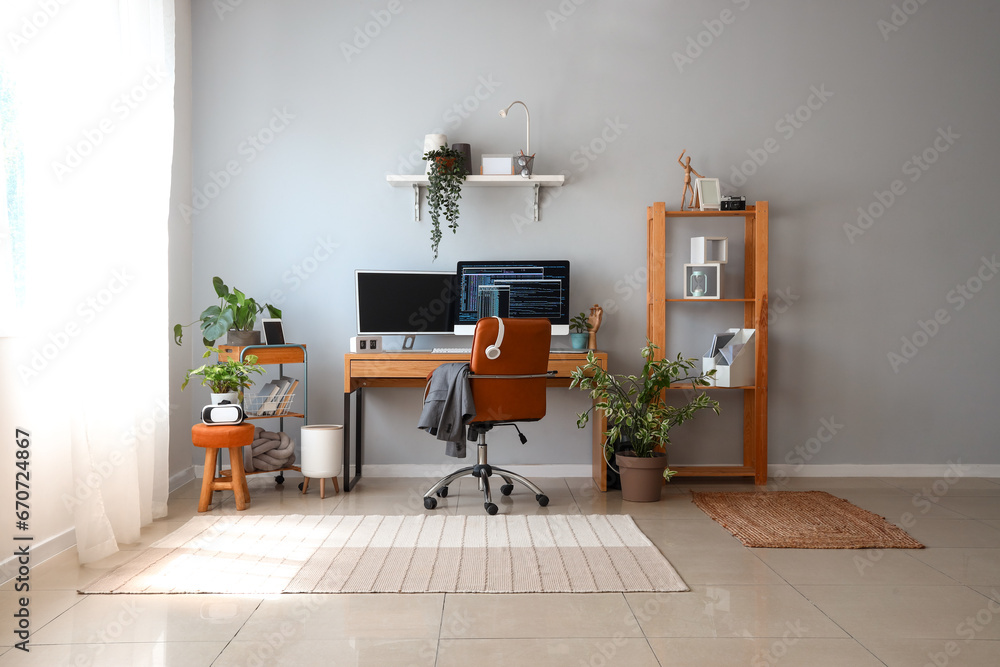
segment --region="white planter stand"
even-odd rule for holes
[[[332,478],[335,491],[339,494],[339,484],[337,478],[341,473],[343,465],[343,452],[344,430],[342,425],[322,424],[302,426],[300,435],[301,443],[301,463],[300,468],[304,478],[302,489],[303,495],[307,492],[310,478],[319,478],[321,499],[325,497],[325,478]]]

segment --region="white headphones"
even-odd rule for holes
[[[504,325],[502,319],[498,316],[493,316],[498,322],[498,330],[497,337],[494,344],[491,345],[486,348],[485,354],[488,359],[493,360],[497,359],[501,353],[500,347],[502,343],[504,334]]]

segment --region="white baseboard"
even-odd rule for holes
[[[172,492],[196,478],[195,466],[192,465],[186,469],[180,471],[171,476],[168,483],[168,488],[170,492]]]
[[[849,464],[811,465],[772,464],[768,465],[768,477],[798,477],[918,477],[935,478],[958,475],[964,477],[1000,478],[1000,464],[965,464],[958,461],[939,464],[884,464],[862,465]]]
[[[42,541],[26,543],[20,542],[14,544],[30,544],[29,550],[30,558],[29,567],[32,569],[61,552],[76,546],[75,529],[69,528],[63,532]],[[16,576],[20,565],[16,557],[12,556],[0,562],[0,582],[4,582]]]

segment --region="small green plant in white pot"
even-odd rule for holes
[[[218,404],[226,400],[234,404],[243,402],[243,390],[253,385],[252,374],[264,375],[265,368],[257,363],[258,359],[256,355],[248,354],[242,362],[231,358],[226,361],[214,364],[204,364],[199,367],[188,371],[180,389],[185,389],[192,377],[198,376],[202,378],[201,386],[208,386],[212,394],[212,404]],[[210,347],[206,349],[203,358],[207,358],[214,354],[220,354],[219,348]]]

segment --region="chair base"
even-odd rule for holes
[[[485,510],[491,515],[498,513],[498,506],[492,502],[490,476],[499,475],[506,482],[500,488],[502,495],[508,496],[513,490],[513,482],[517,481],[533,492],[540,506],[545,507],[550,500],[539,487],[525,477],[503,468],[491,466],[487,460],[487,444],[485,440],[485,433],[490,427],[479,427],[477,450],[477,464],[464,467],[444,477],[434,484],[423,496],[425,509],[431,510],[437,507],[437,497],[447,497],[449,486],[456,480],[468,475],[475,477],[479,480],[479,490],[483,493]]]

